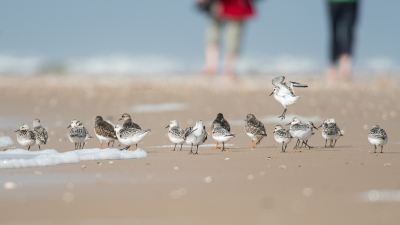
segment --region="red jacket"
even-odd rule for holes
[[[221,17],[225,19],[238,20],[242,20],[250,18],[254,16],[255,15],[255,11],[253,7],[252,0],[219,0],[222,4],[222,8]]]

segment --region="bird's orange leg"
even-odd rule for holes
[[[137,148],[137,143],[136,145],[136,150]]]
[[[100,149],[102,149],[102,143],[103,145],[102,141],[101,144]]]
[[[218,146],[218,142],[216,142],[216,147],[212,149],[220,149]]]
[[[106,148],[109,148],[110,143],[108,141],[108,147]]]
[[[252,138],[252,147],[250,148],[255,148],[254,144],[254,140]]]
[[[128,150],[130,151],[130,147],[131,149],[130,145]]]

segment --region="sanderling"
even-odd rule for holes
[[[220,123],[215,123],[213,126],[214,130],[213,128],[212,135],[213,139],[217,142],[217,146],[218,146],[218,142],[222,142],[223,144],[222,151],[226,151],[224,145],[224,144],[232,139],[235,135],[230,133],[228,130],[223,127],[222,127]]]
[[[317,131],[318,130],[317,126],[316,128],[312,121],[308,121],[304,123],[309,126],[311,129],[312,135],[307,138],[307,139],[302,140],[302,142],[300,146],[301,149],[304,143],[305,146],[308,146],[310,149],[310,146],[308,145],[308,141],[312,136],[313,135],[315,134],[313,131],[314,127]]]
[[[133,122],[132,121],[132,120],[130,115],[126,113],[125,112],[119,120],[123,120],[124,121],[123,128],[132,128],[141,130],[141,127],[137,124]]]
[[[332,118],[331,119],[327,119],[323,121],[323,123],[318,127],[322,127],[322,136],[326,139],[325,146],[326,147],[328,146],[326,146],[328,139],[330,142],[329,148],[330,147],[334,147],[333,139],[334,141],[335,139],[335,144],[340,134],[341,136],[340,130],[336,124],[336,120]]]
[[[102,147],[103,142],[107,142],[108,143],[108,147],[109,149],[109,144],[116,139],[117,139],[116,132],[115,134],[114,128],[111,124],[103,120],[104,119],[100,116],[97,116],[95,120],[95,124],[94,131],[96,136],[97,136],[101,143],[100,150]]]
[[[223,128],[227,131],[230,132],[230,125],[228,121],[224,119],[223,115],[222,113],[218,113],[216,118],[212,123],[211,127],[211,131],[215,130],[214,129],[215,124],[220,124],[222,128]],[[216,143],[216,147],[212,149],[219,149],[218,144],[218,140]]]
[[[338,133],[337,137],[334,139],[335,141],[333,145],[333,147],[335,147],[337,140],[342,136],[344,136],[343,133],[336,123],[336,120],[333,118],[331,118],[332,123],[335,125]]]
[[[46,129],[45,128],[41,126],[40,120],[36,118],[33,122],[33,128],[34,126],[33,132],[35,133],[36,141],[37,146],[38,145],[40,151],[40,145],[44,145],[47,144],[48,137],[48,133]]]
[[[198,154],[198,146],[204,143],[207,139],[207,133],[204,126],[202,125],[202,121],[200,119],[200,121],[195,123],[197,124],[193,127],[189,127],[185,129],[185,140],[187,144],[191,145],[191,151],[188,153],[191,154]],[[195,144],[197,147],[196,153],[193,153],[192,149]]]
[[[274,94],[274,98],[279,102],[285,107],[285,109],[281,116],[277,117],[282,119],[281,120],[285,119],[285,115],[287,110],[287,106],[296,103],[296,102],[300,96],[296,96],[294,92],[294,87],[300,87],[304,88],[309,86],[295,82],[293,82],[289,81],[290,85],[289,87],[284,81],[285,77],[283,76],[279,76],[281,77],[274,78],[271,83],[275,86],[273,91],[270,95]]]
[[[281,125],[277,125],[275,128],[274,133],[273,131],[275,140],[279,143],[282,143],[282,152],[285,152],[286,149],[288,144],[290,143],[292,138],[293,138],[289,132],[289,131],[284,129]]]
[[[166,128],[169,128],[168,135],[168,136],[171,141],[171,142],[175,143],[175,146],[173,151],[175,151],[176,146],[177,144],[181,144],[181,149],[179,150],[182,150],[182,146],[185,141],[184,136],[184,130],[181,128],[176,120],[172,120]]]
[[[14,132],[18,132],[17,135],[17,140],[22,146],[27,147],[28,145],[28,150],[30,150],[30,147],[35,144],[36,140],[36,138],[34,132],[29,130],[29,126],[25,124],[23,124],[19,129]]]
[[[137,148],[137,144],[141,141],[142,141],[145,136],[151,131],[150,129],[144,130],[132,128],[124,128],[120,125],[116,125],[115,128],[116,135],[119,141],[123,144],[128,145],[124,148],[120,150],[130,150],[130,146],[132,145],[136,145],[136,150]]]
[[[66,128],[71,128],[71,129],[68,136],[71,142],[75,144],[75,150],[79,149],[83,149],[84,145],[85,145],[85,141],[91,138],[92,138],[89,134],[89,133],[83,125],[83,123],[77,120],[72,120],[70,125]]]
[[[388,140],[387,134],[386,133],[383,129],[378,126],[380,125],[374,125],[372,129],[369,131],[368,135],[368,139],[370,143],[374,145],[374,153],[376,153],[376,150],[380,145],[381,149],[381,153],[383,153],[383,145],[387,144]]]
[[[286,125],[291,125],[289,131],[293,138],[297,139],[296,145],[295,145],[294,149],[296,149],[299,147],[300,143],[300,141],[307,140],[309,139],[312,134],[312,128],[307,124],[302,124],[300,119],[296,117],[294,117],[291,123],[290,123]],[[309,148],[313,148],[310,146],[305,142],[304,142]]]
[[[245,120],[246,122],[244,127],[245,131],[247,134],[252,140],[252,147],[250,148],[255,148],[254,143],[254,141],[256,141],[256,145],[260,144],[260,142],[263,138],[267,136],[264,125],[258,120],[257,120],[253,114],[248,114]]]

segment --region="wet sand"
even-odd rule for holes
[[[14,131],[23,123],[32,126],[33,119],[39,118],[50,134],[46,149],[55,149],[61,152],[72,150],[74,146],[67,138],[67,127],[72,119],[80,119],[93,137],[94,116],[100,115],[116,124],[122,114],[126,112],[143,128],[153,130],[138,146],[147,151],[148,155],[145,159],[91,161],[47,167],[0,170],[1,185],[9,181],[16,183],[17,187],[11,190],[0,188],[0,222],[6,224],[216,224],[397,224],[399,220],[400,200],[400,140],[396,136],[400,131],[399,125],[400,109],[399,88],[400,80],[393,78],[378,78],[370,80],[358,80],[350,84],[328,85],[316,78],[293,78],[294,81],[308,84],[309,88],[296,90],[296,94],[303,96],[296,104],[288,107],[287,118],[281,122],[271,119],[280,115],[284,108],[269,95],[272,90],[271,77],[242,79],[232,82],[221,79],[205,79],[198,77],[121,78],[89,77],[52,77],[40,76],[31,78],[11,77],[0,77],[0,136],[10,136],[19,148]],[[165,128],[171,119],[176,119],[182,127],[193,126],[196,120],[203,120],[209,133],[211,122],[220,111],[232,123],[231,130],[237,135],[231,142],[227,153],[207,147],[199,147],[199,155],[188,155],[189,148],[174,152],[163,145],[171,145]],[[286,153],[281,153],[281,147],[274,139],[272,134],[275,124],[286,124],[292,119],[290,115],[320,119],[312,122],[318,126],[323,119],[334,117],[344,133],[334,148],[324,148],[325,141],[321,135],[321,131],[316,131],[308,143],[315,148],[293,150],[295,141],[289,144]],[[251,142],[243,128],[245,116],[249,113],[264,119],[268,137],[253,149],[249,149]],[[373,154],[373,146],[367,141],[367,133],[374,124],[379,124],[388,134],[389,142],[384,148],[384,154]],[[99,140],[95,138],[87,143],[86,148],[100,148]],[[176,107],[171,111],[154,111],[165,109],[159,105],[172,102]],[[206,144],[216,144],[210,135]]]

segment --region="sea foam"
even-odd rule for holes
[[[15,144],[14,143],[10,137],[6,136],[0,136],[0,147],[5,147],[11,145]]]
[[[113,148],[105,149],[93,148],[95,149],[87,149],[77,150],[66,152],[60,153],[53,149],[49,149],[38,151],[28,151],[23,149],[19,149],[7,150],[3,152],[0,152],[0,169],[24,168],[28,167],[51,166],[62,164],[73,163],[78,163],[84,160],[101,160],[112,159],[116,160],[121,159],[131,159],[144,158],[147,156],[147,152],[140,148],[134,151],[121,150]]]

